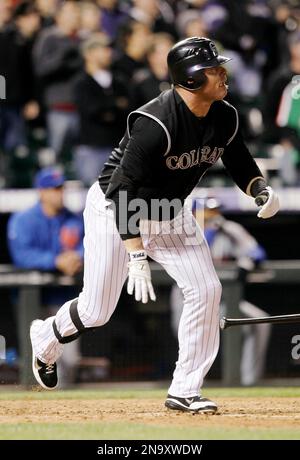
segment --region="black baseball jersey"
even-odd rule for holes
[[[205,117],[199,118],[193,114],[175,89],[164,92],[159,96],[129,115],[126,132],[118,147],[114,149],[99,178],[99,183],[107,198],[114,201],[117,210],[116,221],[119,226],[118,218],[120,206],[128,206],[129,201],[137,198],[145,200],[151,209],[151,200],[156,199],[180,200],[181,204],[197,184],[206,171],[220,158],[238,186],[245,192],[251,180],[262,175],[245,144],[239,131],[238,115],[236,109],[225,101],[217,101],[212,104],[208,113]],[[120,235],[125,239],[138,236],[129,231]],[[126,192],[127,202],[120,202],[120,191]],[[127,215],[128,219],[134,212],[128,211]],[[146,219],[151,216],[141,216]]]

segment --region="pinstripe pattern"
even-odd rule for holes
[[[169,389],[169,394],[184,397],[191,397],[199,394],[205,376],[215,359],[219,345],[219,305],[221,294],[221,286],[214,269],[209,250],[201,230],[190,213],[185,211],[183,218],[181,212],[176,218],[170,232],[165,234],[161,223],[161,233],[152,231],[152,241],[144,240],[149,256],[162,265],[183,291],[184,297],[184,306],[178,329],[179,354],[171,385]],[[192,238],[194,228],[198,233]]]
[[[109,320],[114,311],[127,275],[127,268],[128,256],[123,243],[116,228],[112,209],[107,208],[104,196],[97,182],[88,191],[87,201],[84,213],[85,232],[84,243],[85,253],[84,258],[84,278],[83,289],[79,296],[78,303],[78,314],[85,327],[94,327],[103,325]],[[52,323],[54,319],[61,336],[67,336],[77,331],[70,318],[69,309],[72,300],[65,303],[57,313],[55,317],[47,318],[39,330],[35,331],[33,345],[34,351],[38,358],[45,362],[55,362],[62,353],[63,345],[58,342],[53,332]]]
[[[161,264],[182,290],[184,295],[184,306],[178,329],[179,353],[169,393],[181,397],[190,397],[198,395],[202,385],[204,377],[215,359],[219,346],[218,310],[221,293],[221,286],[214,269],[208,247],[201,231],[191,213],[185,209],[172,222],[140,221],[140,229],[145,249],[151,258]],[[113,313],[120,295],[123,284],[127,276],[127,265],[128,257],[124,246],[115,226],[113,211],[107,206],[102,192],[97,183],[90,188],[84,213],[85,229],[84,287],[78,298],[78,314],[85,327],[101,326],[107,322]],[[52,330],[53,316],[44,321],[42,327],[34,331],[34,352],[44,362],[55,362],[63,351],[63,345],[59,344]],[[63,337],[77,332],[68,313],[71,301],[65,303],[57,313],[55,319],[58,330]]]

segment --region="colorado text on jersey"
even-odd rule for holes
[[[166,159],[166,164],[168,168],[172,170],[179,169],[187,169],[199,165],[203,162],[214,164],[220,158],[224,151],[224,148],[220,147],[216,147],[212,148],[208,146],[204,146],[204,147],[192,150],[188,153],[184,153],[179,156],[171,156]]]

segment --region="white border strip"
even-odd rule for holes
[[[127,122],[127,128],[128,134],[130,137],[129,124],[129,118],[132,114],[137,113],[148,117],[156,121],[164,130],[166,134],[168,144],[166,152],[164,154],[165,157],[169,152],[171,148],[171,137],[169,132],[164,124],[156,117],[155,116],[143,111],[142,111],[137,110],[132,112],[128,115]]]
[[[232,107],[234,109],[236,116],[236,127],[234,132],[232,136],[228,141],[226,145],[227,146],[231,143],[234,138],[235,137],[238,130],[239,124],[239,120],[238,113],[235,107],[227,102],[228,101],[222,101],[225,103],[230,107]]]

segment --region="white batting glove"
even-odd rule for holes
[[[263,190],[256,196],[255,201],[256,205],[260,207],[260,209],[257,215],[259,218],[263,218],[264,219],[269,218],[275,215],[278,211],[280,207],[279,199],[277,195],[274,191],[270,186],[268,186]]]
[[[151,300],[155,301],[156,297],[154,291],[151,280],[151,273],[145,250],[129,252],[130,260],[128,266],[129,270],[128,277],[127,292],[131,295],[135,293],[135,301],[141,301],[141,299],[143,303],[148,303],[148,297],[149,295]]]

